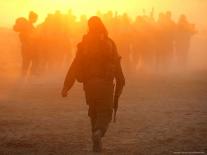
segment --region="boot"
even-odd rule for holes
[[[93,151],[96,152],[101,152],[102,150],[102,141],[101,137],[102,139],[102,134],[101,130],[98,130],[94,132],[92,137],[93,143]]]

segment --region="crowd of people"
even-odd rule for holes
[[[97,16],[101,18],[109,31],[110,37],[114,40],[117,45],[118,51],[122,58],[122,65],[126,71],[135,71],[140,70],[161,72],[159,71],[168,71],[176,64],[183,69],[187,66],[189,47],[190,49],[190,42],[192,37],[196,32],[195,25],[190,23],[185,15],[181,15],[178,21],[176,23],[172,18],[171,12],[160,13],[158,19],[155,19],[153,10],[147,15],[137,16],[134,21],[127,13],[121,15],[110,11],[106,13],[97,12]],[[30,12],[28,19],[23,17],[18,18],[14,26],[14,30],[19,33],[20,41],[21,39],[22,63],[22,75],[32,74],[35,75],[41,74],[47,71],[55,70],[59,70],[70,63],[75,51],[77,43],[81,40],[81,38],[87,30],[87,17],[84,15],[78,19],[70,10],[65,15],[59,11],[56,12],[47,16],[44,22],[34,27],[34,25],[38,18],[38,15],[34,12]]]

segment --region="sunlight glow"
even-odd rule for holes
[[[30,10],[33,10],[39,14],[39,20],[40,22],[46,17],[48,13],[52,13],[58,10],[64,13],[71,9],[74,13],[74,14],[79,16],[83,14],[88,15],[86,16],[94,15],[98,10],[104,12],[109,10],[118,11],[121,15],[121,13],[126,12],[132,16],[136,16],[138,14],[143,14],[144,12],[149,13],[152,8],[156,9],[155,10],[155,14],[157,14],[161,11],[165,11],[170,10],[174,12],[174,17],[181,13],[186,13],[196,20],[202,21],[201,17],[199,13],[206,11],[207,7],[207,1],[197,0],[182,0],[182,5],[180,4],[180,0],[41,0],[43,1],[37,0],[9,0],[5,1],[1,0],[0,3],[1,8],[0,11],[0,26],[3,25],[11,26],[16,18],[20,16],[26,16]]]

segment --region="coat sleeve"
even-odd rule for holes
[[[116,84],[118,87],[123,88],[125,84],[125,79],[122,68],[121,63],[121,56],[119,56],[117,48],[115,43],[113,41],[113,50],[115,55],[114,56],[116,60],[115,59],[116,65],[115,76]]]
[[[74,84],[76,80],[76,76],[78,69],[79,65],[80,67],[79,61],[80,63],[79,56],[80,48],[78,44],[78,49],[75,57],[68,71],[64,82],[64,87],[62,88],[68,91],[71,89]]]

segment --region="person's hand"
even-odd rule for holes
[[[63,90],[61,92],[62,97],[64,98],[68,96],[68,91],[67,90],[63,88]]]

